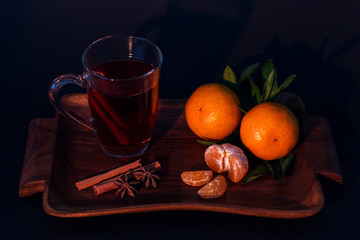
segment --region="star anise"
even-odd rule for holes
[[[136,172],[134,172],[134,174],[137,180],[139,180],[145,183],[145,185],[147,188],[150,184],[151,182],[151,186],[155,188],[157,187],[155,179],[160,180],[160,177],[156,176],[158,175],[152,174],[156,171],[154,170],[149,171],[149,168],[146,169],[142,166],[140,166],[140,170]]]
[[[116,193],[117,195],[120,194],[121,200],[125,195],[126,193],[131,196],[134,197],[135,197],[135,193],[137,193],[137,190],[132,186],[131,185],[139,183],[140,182],[134,181],[128,181],[128,174],[125,174],[124,177],[124,179],[120,177],[115,181],[115,186],[116,184],[119,188]]]

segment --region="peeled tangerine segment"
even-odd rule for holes
[[[243,155],[245,154],[243,152],[242,149],[235,145],[233,145],[229,143],[223,143],[225,144],[220,145],[224,148],[225,152],[234,154]]]
[[[210,169],[218,173],[225,171],[225,168],[223,159],[225,158],[226,154],[225,149],[220,145],[215,144],[210,146],[205,150],[204,156],[206,163]]]
[[[228,157],[230,167],[229,168],[228,176],[230,181],[234,182],[234,183],[238,182],[247,174],[248,170],[248,166],[247,161],[244,161],[241,157],[241,155],[235,154],[230,154]]]
[[[216,177],[204,186],[198,190],[198,194],[201,198],[208,199],[214,199],[219,197],[223,195],[225,192],[227,188],[227,185],[225,177],[221,175],[219,175]]]
[[[181,173],[181,178],[184,183],[191,186],[202,186],[207,183],[212,179],[213,173],[211,170],[200,170],[198,171],[186,171]]]

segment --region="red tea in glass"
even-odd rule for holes
[[[162,60],[162,54],[158,47],[145,39],[136,37],[123,37],[109,36],[96,41],[85,50],[83,56],[84,73],[82,75],[66,74],[55,79],[49,89],[49,98],[54,107],[63,115],[83,126],[95,131],[100,145],[106,154],[117,157],[132,157],[141,155],[147,148],[153,131],[156,116],[159,93],[159,79]],[[85,121],[67,111],[61,104],[58,98],[58,92],[61,87],[69,83],[78,85],[87,89],[92,126],[88,125]]]
[[[88,87],[88,97],[91,114],[97,136],[103,148],[107,151],[121,155],[125,155],[130,152],[136,152],[141,151],[151,138],[153,128],[155,121],[159,91],[158,79],[153,81],[153,85],[148,87],[141,92],[133,94],[125,92],[121,94],[112,90],[116,87],[116,83],[107,86],[105,85],[101,87],[104,91],[98,90],[100,86],[96,88]],[[149,72],[152,68],[151,64],[137,60],[117,60],[98,65],[93,71],[108,78],[123,79],[128,79],[142,76]]]

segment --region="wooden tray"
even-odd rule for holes
[[[59,116],[49,119],[34,119],[30,124],[23,169],[20,181],[19,193],[21,197],[28,196],[38,192],[43,192],[43,210],[48,214],[60,217],[80,217],[167,210],[193,210],[208,211],[276,218],[300,218],[313,215],[320,211],[324,204],[324,197],[317,173],[322,174],[342,184],[341,172],[327,120],[318,116],[306,116],[301,98],[291,94],[282,94],[277,101],[287,104],[298,116],[303,130],[300,142],[294,151],[297,153],[292,174],[286,177],[280,182],[274,182],[270,176],[263,177],[246,185],[229,183],[227,192],[222,197],[212,200],[201,199],[197,194],[198,187],[190,187],[181,182],[180,175],[182,171],[191,170],[208,169],[202,157],[206,147],[196,141],[197,137],[189,130],[184,117],[185,100],[160,100],[159,112],[151,145],[146,153],[142,158],[143,162],[159,161],[164,168],[159,174],[162,178],[157,188],[148,188],[142,187],[135,198],[128,196],[121,200],[114,190],[98,196],[94,194],[91,188],[79,191],[75,187],[75,182],[111,169],[124,163],[119,160],[105,155],[97,144],[93,133]],[[63,101],[74,111],[81,111],[82,115],[88,116],[86,95],[79,94],[65,97]]]

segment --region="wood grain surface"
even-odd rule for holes
[[[191,132],[186,123],[184,113],[185,100],[161,100],[156,124],[152,140],[148,150],[141,158],[144,164],[158,160],[163,168],[159,175],[161,179],[157,188],[146,188],[142,186],[135,198],[128,196],[121,200],[113,191],[96,196],[92,189],[76,190],[75,182],[109,170],[132,160],[112,158],[106,155],[98,145],[94,133],[60,116],[53,119],[35,119],[30,126],[28,142],[19,192],[22,197],[44,190],[43,203],[45,212],[51,215],[62,217],[82,217],[139,212],[171,210],[191,210],[212,211],[275,218],[300,218],[313,215],[320,211],[324,204],[324,197],[317,173],[320,173],[342,184],[341,172],[331,134],[326,119],[318,116],[307,116],[301,99],[291,94],[285,94],[276,99],[291,108],[301,121],[302,136],[295,150],[296,157],[292,172],[280,182],[274,182],[269,175],[248,184],[234,184],[228,181],[228,190],[221,198],[210,200],[201,199],[197,194],[198,187],[190,187],[181,182],[180,175],[182,171],[208,169],[202,157],[207,146],[199,144],[195,135]],[[81,114],[88,115],[86,95],[73,95],[62,99],[68,106]]]

